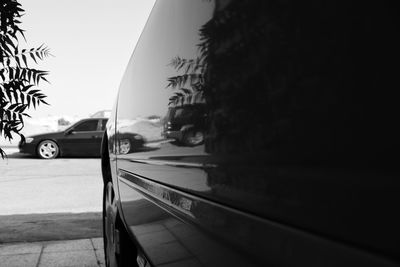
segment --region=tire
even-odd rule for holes
[[[56,158],[59,154],[59,147],[56,142],[55,142],[51,140],[45,140],[41,142],[40,142],[37,148],[37,154],[40,158],[45,159],[52,159]]]
[[[136,257],[137,253],[135,247],[130,239],[128,234],[125,229],[119,215],[112,182],[108,182],[104,184],[103,197],[103,232],[104,246],[105,262],[107,267],[125,267],[137,266]]]
[[[124,139],[120,140],[119,150],[120,154],[128,154],[131,150],[131,143],[129,139]]]
[[[190,130],[184,134],[183,140],[183,144],[187,146],[194,146],[201,145],[204,141],[204,132],[200,130]]]

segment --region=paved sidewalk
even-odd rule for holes
[[[103,242],[103,238],[93,238],[91,239],[87,239],[60,241],[52,241],[40,242],[24,243],[0,244],[0,267],[104,267],[105,265],[104,261]]]
[[[102,212],[88,212],[86,213],[61,213],[39,214],[7,215],[0,215],[0,244],[23,243],[29,243],[41,241],[72,240],[95,238],[102,237]]]

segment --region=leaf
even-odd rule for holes
[[[22,53],[22,58],[26,67],[28,67],[27,60],[26,56],[23,54]]]
[[[33,52],[31,52],[29,53],[31,57],[37,65],[37,62]]]
[[[41,91],[37,89],[34,90],[32,90],[28,92],[29,94],[33,95]]]
[[[30,95],[26,95],[28,105],[28,109],[31,105],[31,96]]]
[[[18,104],[14,104],[10,105],[7,109],[9,110],[13,110],[16,106],[17,108]]]
[[[51,83],[43,76],[40,78],[48,83]]]
[[[41,99],[40,101],[44,104],[49,105],[45,100]]]
[[[27,117],[31,118],[31,116],[30,115],[26,113],[23,113],[21,114]]]
[[[0,148],[0,154],[3,160],[6,158],[7,158],[7,154]]]
[[[26,86],[21,89],[21,91],[25,92],[30,89],[30,88],[34,86],[35,85],[29,84],[31,85]]]
[[[7,34],[6,36],[5,34],[4,39],[6,42],[7,43],[15,50],[17,50],[17,47],[14,43]]]
[[[21,70],[20,68],[16,68],[16,72],[15,77],[17,79],[19,79]]]
[[[14,90],[13,94],[14,96],[14,101],[17,102],[18,102],[18,95],[19,95],[17,91],[18,90]]]
[[[24,105],[25,101],[25,94],[21,93],[20,96],[21,100],[21,104],[22,102]]]
[[[36,56],[40,59],[42,60],[43,59],[40,52],[36,52]]]
[[[48,82],[47,78],[48,72],[46,71],[34,69],[28,67],[28,56],[37,64],[39,60],[38,59],[42,60],[46,57],[50,56],[50,50],[43,44],[37,48],[25,49],[19,49],[21,35],[25,39],[24,31],[19,26],[21,23],[20,19],[24,11],[18,0],[2,0],[0,3],[0,138],[4,138],[7,140],[12,140],[14,134],[20,135],[22,141],[26,138],[20,132],[24,127],[24,117],[30,117],[27,111],[31,107],[35,108],[41,104],[49,104],[44,100],[47,96],[37,89],[33,90],[33,86],[37,85],[42,81]],[[0,153],[3,159],[6,155],[0,148]]]
[[[12,79],[14,78],[14,70],[15,69],[11,68],[9,70],[9,78]]]
[[[9,53],[6,54],[11,55],[12,55],[12,52],[10,48],[9,48],[7,44],[6,44],[2,47],[6,50],[4,51]]]
[[[190,94],[193,92],[189,89],[185,88],[180,88],[181,92],[182,90],[184,94]]]

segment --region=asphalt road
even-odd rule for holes
[[[51,160],[43,160],[18,153],[16,149],[5,148],[8,158],[0,161],[0,243],[8,242],[71,239],[101,236],[102,184],[100,158],[62,158]]]
[[[70,212],[92,212],[101,211],[102,195],[102,181],[100,163],[100,158],[59,158],[52,160],[43,160],[23,155],[13,151],[16,153],[9,153],[8,159],[0,160],[0,215],[39,213]],[[6,148],[6,152],[14,152],[11,150]]]

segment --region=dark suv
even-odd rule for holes
[[[118,98],[106,127],[102,148],[104,245],[107,266],[399,266],[400,252],[400,217],[398,213],[400,198],[399,160],[400,140],[398,99],[399,47],[395,8],[380,2],[335,1],[159,0],[155,5],[127,67],[119,89]],[[127,148],[127,134],[140,135],[138,148],[133,150]]]
[[[173,107],[169,108],[167,114],[165,118],[164,129],[163,133],[166,138],[170,138],[174,139],[180,143],[184,145],[190,146],[201,145],[204,141],[205,128],[206,108],[204,104],[195,104],[193,105],[185,105]]]

